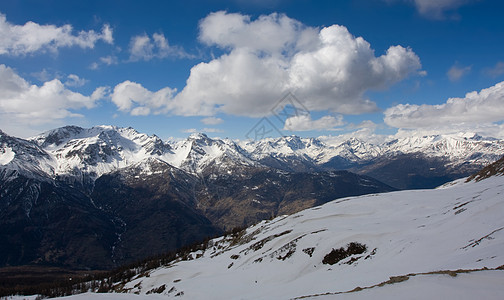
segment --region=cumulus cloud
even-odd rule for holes
[[[450,81],[454,82],[459,80],[464,76],[470,72],[472,68],[471,66],[465,66],[467,67],[459,66],[459,64],[457,63],[454,65],[448,70],[447,75],[450,80]]]
[[[361,37],[355,37],[343,26],[335,25],[319,29],[307,26],[282,14],[272,14],[252,19],[247,15],[225,13],[221,11],[209,15],[200,22],[199,40],[207,45],[221,48],[224,54],[207,62],[202,62],[192,67],[184,88],[177,94],[174,89],[166,88],[166,95],[155,101],[163,105],[146,105],[152,113],[168,113],[187,116],[213,116],[219,113],[255,117],[271,115],[276,102],[288,92],[294,93],[307,109],[319,111],[328,110],[334,113],[357,114],[378,111],[377,104],[365,96],[367,91],[383,89],[414,74],[422,74],[420,60],[411,49],[400,46],[392,46],[383,54],[377,57],[369,43]],[[146,98],[160,93],[149,91],[139,84],[127,81],[116,86],[112,99],[122,111],[130,111],[131,100],[143,107],[143,102],[152,102]],[[132,40],[131,51],[133,59],[148,59],[156,56],[162,42],[145,35]],[[144,96],[131,98],[115,95],[124,93],[124,86],[132,86]]]
[[[330,115],[324,116],[316,120],[312,120],[310,115],[300,115],[298,116],[294,116],[286,119],[283,130],[296,131],[309,131],[332,130],[338,130],[334,127],[338,127],[344,125],[343,116],[339,115],[335,117]]]
[[[63,83],[57,79],[45,82],[41,86],[31,85],[11,68],[1,64],[0,67],[0,113],[2,117],[0,122],[0,126],[4,127],[15,127],[20,124],[35,125],[52,123],[55,121],[70,117],[81,117],[83,116],[73,111],[84,108],[88,109],[94,107],[97,101],[105,97],[108,90],[104,87],[97,88],[90,96],[86,96],[67,89]]]
[[[303,37],[316,41],[316,29],[306,27],[301,23],[282,14],[272,13],[274,14],[259,16],[257,20],[251,21],[250,16],[244,15],[237,13],[229,13],[222,11],[210,14],[200,22],[200,29],[199,40],[208,45],[214,45],[227,49],[244,48],[262,51],[272,54],[277,53],[293,46],[295,47],[298,41],[303,42]]]
[[[115,87],[111,96],[111,100],[117,106],[120,111],[127,112],[133,115],[143,115],[167,113],[170,109],[170,105],[173,95],[176,91],[176,89],[164,88],[156,92],[152,92],[148,90],[141,85],[137,83],[129,81],[124,81]]]
[[[450,98],[445,103],[438,105],[421,105],[401,104],[387,109],[384,113],[385,117],[384,122],[392,127],[413,129],[418,128],[436,128],[460,126],[472,125],[480,123],[487,123],[504,121],[504,82],[500,82],[493,86],[482,90],[479,92],[475,91],[466,94],[465,98]]]
[[[30,21],[23,25],[14,25],[8,22],[5,15],[0,13],[0,55],[4,54],[16,56],[25,55],[40,51],[45,51],[56,52],[59,48],[77,46],[83,48],[93,48],[98,41],[102,41],[111,44],[113,43],[113,31],[108,24],[104,25],[101,32],[95,32],[94,30],[74,32],[73,27],[69,24],[58,27],[54,25],[41,25]]]
[[[268,115],[277,100],[288,91],[293,91],[309,110],[329,110],[336,113],[355,114],[377,111],[376,103],[365,97],[366,91],[385,88],[398,81],[418,72],[421,67],[419,58],[411,49],[400,46],[391,46],[384,55],[376,57],[372,48],[363,38],[352,36],[344,26],[335,25],[319,29],[306,26],[282,14],[272,14],[252,20],[249,16],[219,12],[211,14],[200,22],[200,40],[208,45],[214,45],[225,50],[224,54],[208,62],[203,62],[193,67],[184,89],[174,97],[171,105],[173,113],[181,115],[193,115],[210,116],[220,112],[229,114],[255,117]]]
[[[223,119],[215,117],[207,117],[207,118],[200,119],[202,123],[208,125],[217,125],[223,123],[224,121]]]
[[[130,55],[130,61],[137,61],[142,60],[147,61],[156,58],[177,57],[182,58],[193,57],[184,51],[181,47],[169,45],[168,41],[163,34],[155,33],[150,38],[147,34],[135,36],[131,38],[129,49]]]

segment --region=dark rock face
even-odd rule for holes
[[[94,203],[109,214],[121,224],[122,230],[114,247],[114,258],[120,262],[129,262],[179,248],[202,239],[222,233],[222,231],[197,210],[195,194],[198,184],[198,179],[161,161],[152,160],[147,162],[147,166],[135,166],[102,176],[95,182],[95,187],[92,196]],[[145,172],[145,167],[150,171]]]
[[[204,181],[205,186],[203,191],[199,194],[199,207],[212,222],[228,230],[236,227],[247,226],[278,215],[290,214],[331,201],[337,198],[373,193],[392,191],[393,188],[369,177],[360,176],[346,171],[340,171],[309,173],[291,173],[268,168],[250,168],[240,174],[233,173],[207,177]]]
[[[31,264],[54,265],[77,268],[109,268],[113,266],[111,259],[111,245],[115,242],[117,228],[107,215],[92,205],[89,197],[77,190],[63,184],[43,182],[20,175],[0,182],[0,241],[0,266]]]
[[[454,167],[450,165],[448,160],[438,157],[428,157],[421,153],[416,153],[412,154],[402,154],[391,157],[381,157],[366,164],[355,166],[349,170],[359,174],[377,178],[382,182],[399,189],[427,189],[437,187],[447,182],[460,178],[465,177],[479,170],[482,166],[474,164]]]
[[[504,174],[504,157],[503,157],[493,163],[487,166],[478,172],[471,175],[467,180],[467,182],[474,180],[476,181],[480,181],[484,179],[489,178],[493,176],[503,176]]]

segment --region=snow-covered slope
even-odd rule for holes
[[[53,156],[57,163],[56,174],[71,174],[75,175],[83,172],[96,178],[107,173],[136,164],[149,158],[159,159],[189,172],[199,174],[207,167],[213,163],[220,164],[236,164],[255,165],[232,140],[209,139],[205,134],[194,134],[182,141],[171,144],[164,142],[155,135],[150,136],[136,131],[132,128],[123,128],[112,126],[98,126],[87,129],[74,126],[68,126],[46,132],[31,139]],[[7,155],[2,156],[4,161],[11,156]]]
[[[0,171],[3,176],[15,176],[19,173],[29,177],[34,177],[46,179],[50,179],[54,175],[57,164],[56,160],[49,154],[34,143],[21,139],[10,136],[0,131]]]
[[[68,126],[46,132],[31,139],[37,143],[53,156],[58,163],[56,171],[57,174],[74,174],[76,170],[87,173],[94,177],[98,177],[103,174],[137,163],[149,157],[170,157],[172,154],[170,146],[154,135],[150,136],[142,134],[131,128],[121,128],[113,126],[98,126],[87,129],[74,126]]]
[[[231,140],[212,139],[201,133],[190,135],[188,138],[173,145],[174,156],[167,157],[169,163],[175,166],[196,174],[202,174],[207,167],[217,164],[222,171],[227,171],[238,165],[254,166],[256,163],[243,153],[244,151]]]
[[[319,140],[315,138],[302,138],[295,136],[284,136],[286,137],[274,138],[267,138],[256,141],[241,141],[240,146],[250,153],[251,157],[256,160],[261,160],[268,156],[272,156],[280,159],[297,156],[298,157],[304,157],[319,163],[325,162],[327,160],[332,156],[333,149],[324,144]]]
[[[428,156],[437,157],[446,157],[450,159],[453,164],[473,163],[477,163],[485,165],[492,163],[504,154],[504,141],[491,138],[484,138],[476,134],[466,133],[460,133],[449,135],[434,135],[418,137],[410,137],[393,140],[384,144],[384,153],[388,155],[392,155],[396,153],[413,153],[420,152]]]
[[[182,296],[187,299],[288,299],[306,296],[310,298],[327,293],[327,297],[337,297],[341,292],[353,291],[357,299],[362,295],[373,296],[377,291],[397,290],[386,283],[410,286],[410,295],[416,296],[423,295],[419,287],[431,288],[437,282],[436,277],[448,283],[458,272],[463,284],[473,279],[477,282],[495,282],[494,291],[504,292],[504,278],[502,269],[504,264],[504,205],[502,196],[504,192],[504,176],[494,176],[477,182],[470,182],[441,189],[396,192],[341,199],[289,216],[279,217],[270,221],[264,221],[239,233],[215,239],[209,242],[207,249],[195,252],[180,260],[133,279],[125,285],[120,285],[123,291],[146,295],[155,291],[166,297]],[[476,289],[467,295],[475,298],[480,290]],[[451,292],[465,287],[459,283]],[[496,271],[485,271],[484,267]],[[338,255],[343,258],[337,262]],[[373,290],[365,288],[375,286]]]

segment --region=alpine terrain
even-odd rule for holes
[[[99,299],[156,299],[164,298],[199,299],[439,299],[501,299],[504,285],[504,201],[504,157],[497,162],[471,177],[452,182],[437,189],[400,191],[340,199],[290,215],[263,221],[244,230],[213,239],[188,252],[180,253],[171,261],[150,269],[142,264],[126,273],[122,280],[102,280],[101,285],[115,294],[99,294],[87,293],[70,297],[70,299],[85,299],[91,297]]]
[[[83,269],[107,269],[175,249],[217,235],[234,228],[247,226],[278,215],[289,214],[342,197],[395,190],[393,188],[370,177],[358,175],[342,170],[321,170],[310,172],[293,172],[271,167],[255,160],[236,143],[230,140],[212,139],[203,134],[195,134],[177,143],[166,143],[156,136],[142,134],[131,128],[121,128],[110,126],[99,126],[87,129],[73,126],[68,126],[47,132],[28,140],[12,137],[4,133],[0,133],[0,238],[4,241],[0,246],[0,266],[45,265]]]

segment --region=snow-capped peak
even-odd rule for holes
[[[151,136],[141,133],[130,127],[124,128],[102,125],[87,129],[75,126],[68,126],[52,130],[44,133],[31,139],[53,155],[58,162],[57,173],[60,174],[72,173],[76,169],[83,171],[96,177],[114,170],[125,167],[143,160],[148,157],[155,156],[160,157],[171,154],[171,146],[163,141],[155,135]]]
[[[176,166],[184,169],[192,173],[200,174],[204,169],[212,164],[218,164],[220,169],[226,168],[226,164],[229,168],[235,165],[251,165],[255,163],[245,155],[245,151],[238,146],[234,141],[226,139],[225,140],[209,138],[206,134],[202,133],[192,134],[185,140],[179,142],[174,145],[174,155],[169,162]]]
[[[126,167],[151,157],[159,159],[171,165],[198,175],[211,166],[215,172],[241,165],[266,165],[271,167],[296,171],[312,171],[321,168],[344,168],[348,166],[363,165],[381,157],[393,157],[397,155],[421,153],[428,157],[440,158],[446,163],[453,167],[463,164],[476,164],[480,166],[494,162],[504,154],[504,141],[491,138],[485,138],[473,133],[462,133],[447,135],[433,135],[400,137],[380,144],[372,144],[357,138],[351,138],[338,144],[327,144],[316,138],[303,138],[296,136],[287,136],[276,138],[268,138],[256,141],[235,141],[227,139],[210,138],[205,133],[193,133],[186,139],[176,142],[164,142],[158,136],[141,133],[130,127],[124,128],[113,126],[103,125],[90,128],[83,128],[75,126],[68,126],[48,131],[32,138],[30,143],[39,146],[47,155],[49,163],[43,164],[54,169],[43,167],[55,175],[74,174],[89,174],[94,179],[102,174]],[[11,147],[3,146],[0,162],[4,165],[14,160],[20,154]]]
[[[0,167],[5,170],[16,173],[17,172],[29,177],[37,177],[47,179],[54,176],[57,163],[52,156],[42,149],[35,143],[10,136],[0,131]]]

